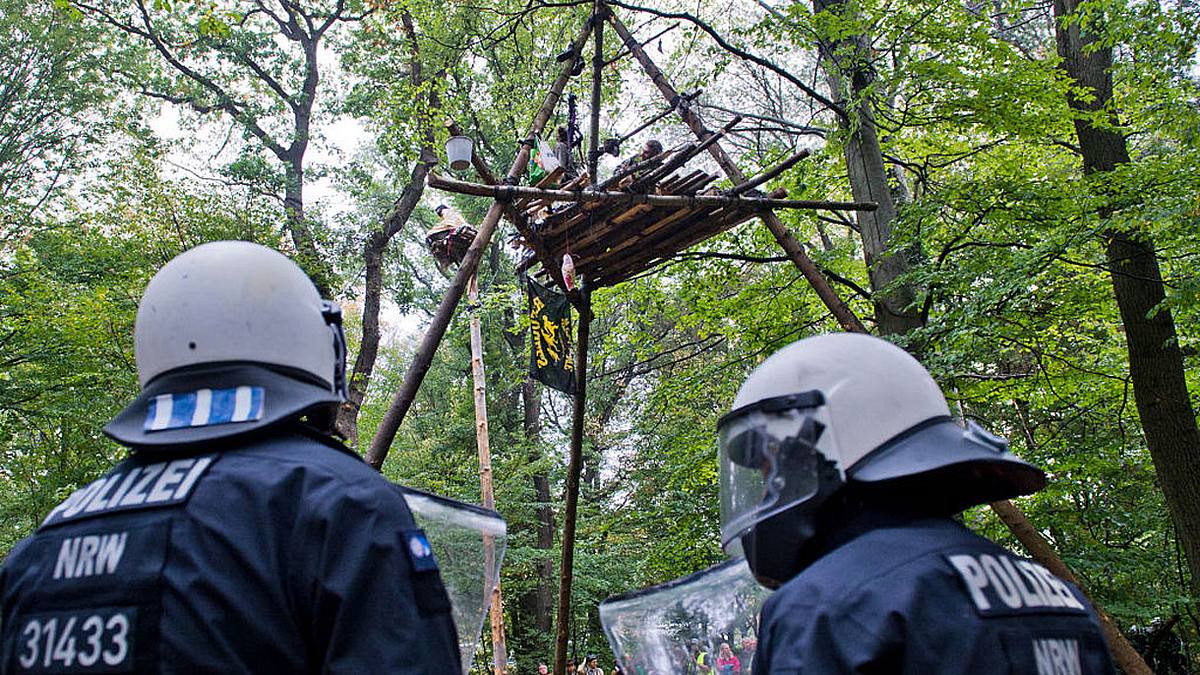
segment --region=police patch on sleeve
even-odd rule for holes
[[[404,531],[403,536],[414,571],[420,572],[438,571],[438,565],[428,540],[423,530],[418,529]]]

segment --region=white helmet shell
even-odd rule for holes
[[[249,241],[220,241],[200,245],[173,258],[150,280],[139,306],[135,330],[135,355],[142,392],[105,427],[106,434],[131,447],[167,449],[246,434],[316,410],[331,411],[344,397],[345,346],[339,309],[321,298],[315,286],[296,264],[276,251]]]
[[[769,398],[813,390],[821,391],[826,401],[823,419],[828,428],[817,447],[844,472],[877,447],[915,425],[932,418],[950,417],[950,411],[939,387],[922,365],[904,350],[882,339],[856,333],[837,333],[815,336],[795,342],[774,353],[755,369],[738,392],[733,405],[734,410]]]
[[[802,507],[811,510],[844,484],[890,484],[889,488],[907,487],[904,499],[949,513],[976,504],[1032,493],[1045,485],[1044,473],[1011,454],[1005,441],[969,422],[963,427],[953,419],[941,390],[923,366],[904,350],[882,339],[861,334],[839,333],[805,338],[774,353],[751,373],[736,396],[732,411],[718,422],[723,547],[727,547],[765,521]]]
[[[322,316],[322,299],[312,282],[296,264],[278,252],[255,243],[240,241],[220,241],[200,245],[172,259],[150,280],[139,306],[135,331],[135,352],[140,384],[144,387],[157,376],[178,368],[207,363],[244,362],[274,365],[307,373],[332,388],[335,380],[335,354],[329,328]]]

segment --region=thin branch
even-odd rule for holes
[[[762,57],[750,53],[731,44],[708,24],[689,13],[667,12],[627,3],[617,0],[608,0],[608,3],[632,11],[648,13],[661,18],[688,21],[710,36],[722,48],[740,58],[757,64],[779,75],[808,95],[848,122],[849,117],[843,108],[821,94],[785,69]]]

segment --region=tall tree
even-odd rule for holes
[[[27,235],[25,224],[65,181],[69,181],[98,148],[105,137],[123,116],[111,104],[116,92],[106,77],[107,66],[118,64],[125,56],[117,51],[103,31],[86,24],[67,10],[48,3],[33,3],[16,0],[0,1],[0,117],[0,219],[6,224],[0,230],[0,247],[11,237]]]
[[[1171,309],[1167,304],[1162,272],[1153,241],[1144,230],[1110,225],[1102,233],[1112,288],[1124,326],[1130,373],[1138,413],[1156,471],[1189,565],[1192,594],[1200,598],[1200,435],[1187,385],[1183,358]],[[1103,34],[1104,3],[1075,0],[1055,0],[1056,42],[1062,66],[1076,87],[1068,94],[1085,174],[1097,178],[1093,185],[1104,190],[1103,174],[1110,174],[1131,163],[1128,145],[1113,103],[1113,47]],[[1112,202],[1101,204],[1096,215],[1108,221],[1118,207]],[[1099,12],[1098,16],[1085,17],[1085,12]]]
[[[365,278],[361,337],[349,377],[347,401],[338,409],[337,429],[354,446],[358,445],[358,416],[365,399],[378,356],[380,339],[380,315],[383,293],[384,259],[387,247],[408,221],[424,192],[425,180],[436,159],[432,147],[434,140],[434,119],[440,110],[438,87],[428,84],[416,27],[408,8],[399,7],[383,13],[379,24],[371,27],[378,34],[386,34],[389,23],[399,22],[401,28],[399,45],[382,37],[374,39],[378,42],[370,52],[382,58],[367,65],[362,54],[351,59],[351,65],[373,75],[371,86],[378,86],[379,79],[403,81],[403,75],[407,74],[408,88],[397,82],[396,86],[407,93],[417,105],[406,107],[408,111],[422,110],[422,114],[413,114],[408,121],[417,136],[419,149],[415,158],[410,159],[411,169],[408,181],[379,224],[372,227],[363,244],[362,256]],[[408,55],[399,68],[389,60],[388,55],[397,53]],[[386,44],[392,49],[378,49]],[[384,69],[393,65],[391,73]]]
[[[875,84],[872,52],[862,19],[852,5],[843,0],[812,0],[818,24],[826,24],[827,30],[818,33],[820,51],[833,101],[840,107],[836,110],[842,134],[845,163],[854,199],[878,203],[877,210],[856,214],[875,303],[875,317],[880,333],[902,335],[922,325],[920,313],[916,307],[917,293],[910,279],[902,278],[911,268],[906,252],[895,250],[896,242],[892,232],[897,210],[881,145],[876,108],[883,99]]]
[[[228,169],[232,175],[255,183],[280,197],[292,243],[322,293],[328,296],[334,277],[327,258],[320,252],[314,224],[305,211],[306,154],[312,141],[321,79],[322,40],[336,24],[358,20],[368,11],[359,0],[282,0],[277,4],[261,0],[241,0],[229,3],[181,3],[105,0],[70,0],[73,7],[146,46],[159,57],[152,68],[125,71],[129,85],[146,96],[180,105],[201,115],[222,114],[255,145]],[[261,151],[276,159],[282,171],[272,171],[259,157]]]

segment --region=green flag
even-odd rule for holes
[[[531,354],[530,371],[533,377],[548,386],[567,393],[573,393],[575,384],[574,365],[571,352],[571,333],[570,306],[566,297],[529,279],[529,314],[531,329]]]

